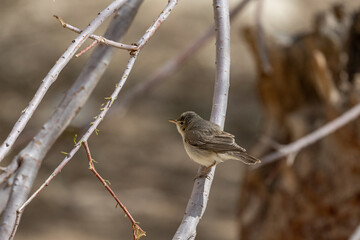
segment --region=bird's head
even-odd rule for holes
[[[178,130],[181,135],[184,136],[184,134],[189,128],[196,120],[197,120],[202,118],[194,112],[192,111],[189,111],[182,113],[176,120],[170,119],[169,122],[176,124]]]

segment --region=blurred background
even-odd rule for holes
[[[215,43],[213,39],[163,83],[155,86],[149,93],[133,102],[125,115],[112,111],[99,127],[100,136],[92,135],[89,144],[99,173],[111,182],[111,187],[147,233],[146,239],[171,239],[181,220],[194,183],[193,179],[199,167],[189,159],[184,151],[181,139],[174,126],[167,121],[188,110],[195,111],[206,119],[210,117],[215,69]],[[53,15],[58,15],[66,22],[83,29],[111,1],[49,0],[1,0],[0,5],[0,103],[1,140],[5,138],[51,67],[77,34],[62,28]],[[119,207],[115,209],[115,202],[89,170],[86,156],[82,148],[69,164],[27,208],[15,239],[34,240],[51,239],[56,240],[128,239],[132,238],[131,225]],[[256,1],[252,1],[232,23],[231,40],[231,83],[225,130],[236,135],[237,143],[249,149],[262,131],[263,112],[255,89],[256,77],[254,61],[240,31],[243,26],[254,25]],[[129,78],[120,95],[135,86],[204,32],[213,22],[212,2],[204,0],[182,0],[142,51]],[[238,240],[237,219],[240,187],[244,166],[238,162],[227,162],[218,166],[207,210],[198,227],[197,239],[218,240]],[[74,133],[79,135],[97,113],[106,96],[110,95],[120,78],[128,59],[128,52],[119,50],[106,73],[81,112],[53,147],[45,159],[34,185],[36,189],[63,159],[62,151],[68,152],[72,148]],[[314,14],[327,8],[338,1],[328,0],[317,1],[307,0],[265,0],[263,19],[265,32],[280,36],[285,36],[306,31],[310,28]],[[52,113],[78,75],[90,56],[89,52],[70,62],[50,89],[17,143],[9,159],[25,146],[37,132]],[[144,1],[123,42],[131,44],[138,40],[166,5],[167,0]],[[342,0],[346,9],[352,9],[360,5],[357,0]],[[107,26],[108,20],[95,34],[102,35]],[[230,0],[230,7],[236,5],[238,1]],[[92,43],[88,41],[82,48]]]

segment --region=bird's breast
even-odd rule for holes
[[[189,144],[184,141],[184,146],[187,153],[190,158],[195,162],[199,164],[207,167],[211,165],[215,162],[222,162],[222,160],[218,158],[217,154],[213,152],[211,152],[204,150],[200,149]]]

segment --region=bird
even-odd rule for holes
[[[199,164],[206,167],[201,176],[216,164],[229,160],[238,160],[246,164],[251,165],[262,162],[260,160],[248,154],[244,148],[238,145],[235,141],[235,136],[222,130],[222,129],[218,124],[205,120],[193,111],[186,111],[179,116],[176,120],[170,118],[169,122],[176,124],[177,129],[182,137],[184,147],[190,159]]]

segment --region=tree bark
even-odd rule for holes
[[[240,239],[348,239],[353,233],[360,222],[360,142],[359,121],[355,120],[337,131],[298,153],[247,173],[243,181],[239,217]],[[317,15],[311,32],[294,37],[290,44],[285,45],[268,36],[267,43],[273,72],[269,74],[262,71],[260,57],[253,31],[249,29],[244,30],[245,37],[256,60],[258,75],[258,89],[265,113],[264,135],[262,139],[272,139],[265,143],[260,141],[254,150],[260,155],[273,151],[274,142],[286,144],[294,141],[334,119],[359,102],[360,61],[359,57],[360,21],[360,11],[355,12],[351,15],[346,15],[341,5],[336,5],[331,10]]]

